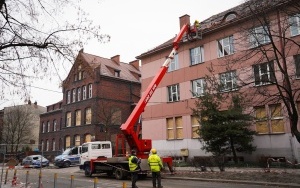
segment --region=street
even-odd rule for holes
[[[27,188],[38,188],[39,177],[39,173],[42,172],[41,180],[42,184],[41,188],[65,188],[67,187],[74,188],[131,188],[131,183],[130,179],[124,180],[118,180],[102,175],[90,177],[85,177],[83,172],[79,170],[78,165],[73,167],[65,168],[46,168],[41,170],[33,168],[21,168],[17,169],[16,174],[17,179],[16,184],[17,185],[13,187],[25,188],[26,180],[26,174],[28,184]],[[261,185],[256,185],[229,183],[206,182],[195,180],[186,180],[162,179],[162,183],[165,188],[199,188],[197,187],[206,188],[214,188],[218,187],[229,188],[242,188],[244,187],[251,188],[266,187]],[[9,169],[6,184],[2,184],[1,188],[7,188],[12,187],[12,182],[14,174],[14,169]],[[140,188],[152,188],[151,177],[146,179],[137,181],[137,186]],[[5,175],[6,169],[2,176],[2,182],[5,183]],[[55,180],[55,176],[57,177]]]

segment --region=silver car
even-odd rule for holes
[[[42,167],[46,167],[49,166],[49,160],[44,157],[40,155],[31,155],[26,157],[22,160],[21,166],[22,165],[32,167],[40,167],[41,165],[41,160],[42,162]]]

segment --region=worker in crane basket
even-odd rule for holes
[[[148,164],[150,167],[152,174],[152,178],[153,188],[157,188],[156,187],[160,188],[164,187],[161,184],[161,174],[160,172],[163,167],[163,165],[160,157],[157,153],[156,149],[152,148],[151,151],[152,154],[148,157]],[[157,182],[157,187],[156,184],[156,180]]]
[[[137,158],[136,153],[136,151],[134,150],[131,151],[131,156],[129,158],[129,167],[131,174],[132,188],[139,188],[136,185],[136,184],[138,177],[138,171],[140,170],[140,166],[139,166],[141,162],[141,159]]]

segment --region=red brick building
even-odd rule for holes
[[[84,53],[82,49],[78,55],[73,66],[63,84],[63,100],[55,104],[47,106],[47,112],[41,115],[41,122],[39,142],[44,145],[43,150],[45,154],[53,156],[61,152],[61,150],[70,147],[81,144],[88,141],[95,140],[109,140],[114,142],[116,134],[119,133],[119,128],[122,122],[125,122],[132,110],[135,104],[140,98],[140,80],[139,62],[135,61],[128,63],[120,62],[120,55],[115,56],[110,59],[104,58],[95,55]]]

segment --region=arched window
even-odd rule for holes
[[[85,137],[85,142],[91,142],[91,138],[92,138],[91,134],[86,134]]]
[[[70,140],[71,142],[70,137],[71,136],[66,136],[65,139],[65,148],[69,148],[71,145]]]

